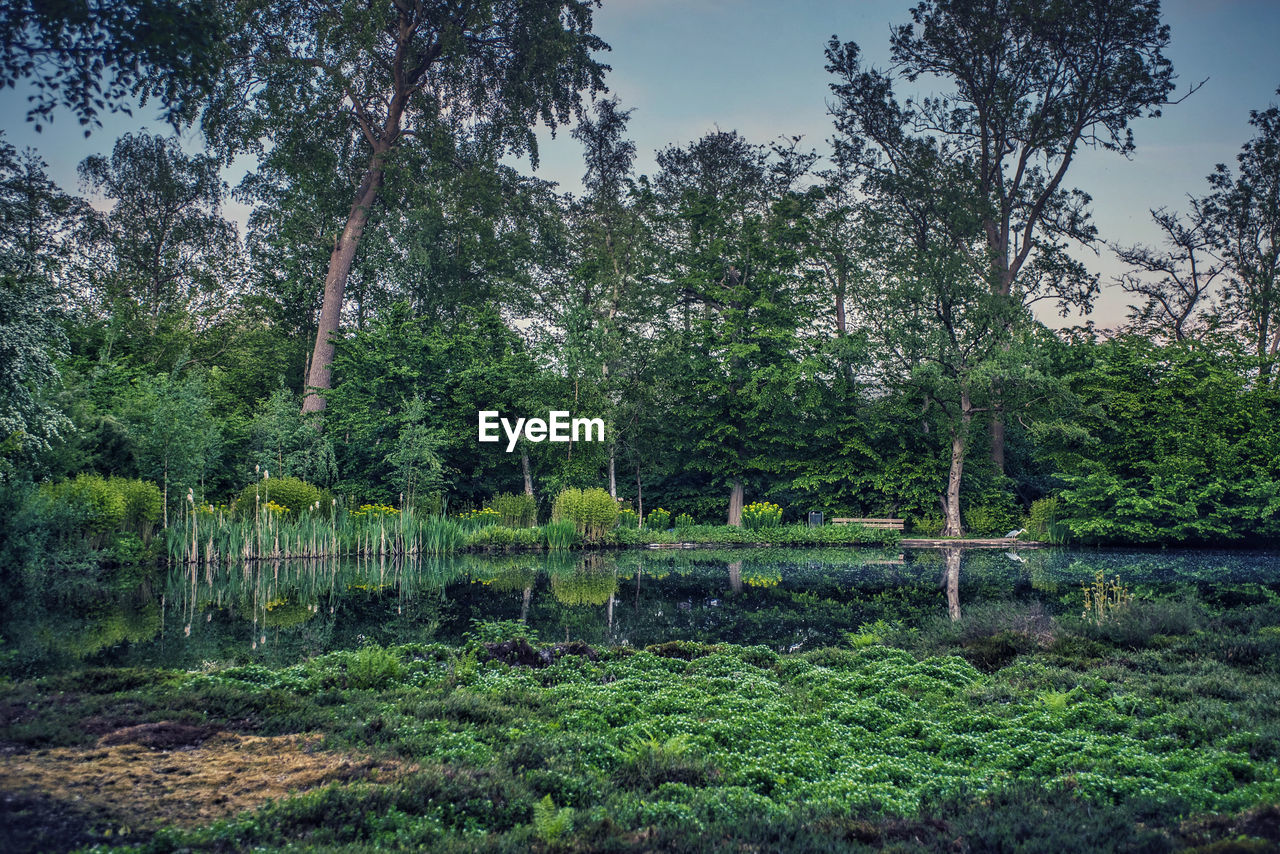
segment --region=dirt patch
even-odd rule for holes
[[[485,643],[479,657],[484,662],[497,660],[512,666],[523,666],[533,668],[544,668],[550,666],[563,656],[570,655],[582,656],[591,661],[597,661],[599,656],[595,649],[582,641],[573,641],[536,650],[524,637],[499,643]]]
[[[112,827],[136,831],[167,825],[195,826],[258,807],[266,801],[338,781],[366,780],[383,782],[398,779],[408,768],[402,763],[319,749],[319,735],[265,737],[222,732],[210,727],[162,722],[125,727],[102,737],[94,747],[62,747],[6,756],[0,767],[0,788],[7,811],[27,811],[37,803],[45,805],[37,811],[48,814],[53,804],[73,805],[78,814],[91,815],[94,833]]]

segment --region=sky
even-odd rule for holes
[[[606,83],[625,108],[634,108],[629,130],[637,145],[637,171],[653,172],[655,152],[672,144],[686,144],[713,130],[736,130],[755,143],[802,134],[805,144],[824,152],[831,128],[827,112],[829,75],[824,71],[824,47],[832,35],[859,43],[867,62],[887,66],[890,26],[909,21],[907,0],[606,0],[596,14],[595,32],[613,48],[601,58],[612,67]],[[1202,87],[1183,102],[1166,108],[1162,117],[1134,121],[1136,151],[1130,159],[1108,152],[1083,151],[1068,173],[1067,182],[1093,196],[1093,218],[1103,238],[1124,245],[1159,242],[1149,211],[1154,208],[1186,209],[1188,196],[1206,192],[1206,177],[1218,162],[1233,165],[1242,144],[1250,138],[1249,111],[1280,102],[1280,3],[1275,0],[1168,0],[1161,6],[1173,38],[1167,53],[1178,76],[1179,94],[1203,80]],[[20,88],[0,94],[0,126],[11,145],[35,147],[49,164],[51,176],[69,191],[79,190],[75,166],[89,154],[109,152],[116,136],[131,131],[169,132],[151,110],[105,117],[104,126],[85,139],[74,118],[63,112],[40,135],[24,120],[26,95]],[[538,175],[576,192],[583,169],[579,144],[563,128],[554,139],[543,133]],[[1106,286],[1091,316],[1098,327],[1111,327],[1125,318],[1127,296]],[[1097,254],[1084,249],[1079,257],[1106,282],[1124,269],[1104,247]],[[1059,318],[1046,306],[1040,319],[1055,326],[1082,322],[1080,317]],[[232,201],[224,213],[243,224],[248,211]],[[234,185],[248,164],[240,162],[226,176]],[[188,131],[184,143],[192,151],[201,145],[198,136]]]

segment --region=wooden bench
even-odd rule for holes
[[[900,531],[904,530],[905,519],[877,518],[848,518],[838,517],[832,519],[832,524],[839,525],[858,524],[869,528],[886,529]]]

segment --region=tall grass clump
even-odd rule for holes
[[[456,521],[437,516],[430,516],[424,521],[421,527],[421,548],[424,553],[436,555],[451,553],[460,549],[465,540],[466,536],[461,526]]]
[[[575,525],[570,520],[550,521],[543,527],[544,543],[549,551],[566,551],[574,547],[578,539],[577,531]]]
[[[501,516],[500,524],[509,528],[526,528],[535,527],[537,520],[537,503],[534,496],[523,494],[503,493],[495,496],[491,499],[487,506]]]
[[[553,504],[552,521],[568,520],[573,523],[578,534],[587,542],[599,542],[605,534],[617,527],[619,519],[619,503],[603,489],[595,488],[584,490],[569,488],[561,492]]]

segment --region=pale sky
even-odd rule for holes
[[[606,82],[625,108],[634,108],[630,130],[638,149],[637,170],[653,172],[655,151],[671,144],[685,144],[716,128],[735,129],[754,142],[766,142],[781,135],[804,135],[806,144],[824,151],[831,127],[826,112],[829,78],[823,69],[825,44],[831,35],[858,42],[871,64],[887,64],[889,26],[908,21],[910,2],[896,0],[606,0],[596,16],[595,32],[614,48],[602,58],[614,68]],[[1188,194],[1202,194],[1215,163],[1233,164],[1242,143],[1249,139],[1248,112],[1277,102],[1280,79],[1280,3],[1270,0],[1167,0],[1162,15],[1173,31],[1169,52],[1181,90],[1208,77],[1202,89],[1183,103],[1167,108],[1163,117],[1134,123],[1137,150],[1131,160],[1103,152],[1084,151],[1069,172],[1067,182],[1093,195],[1093,217],[1103,238],[1126,244],[1158,240],[1147,211],[1151,208],[1185,209]],[[76,164],[90,153],[109,152],[116,135],[142,128],[163,134],[167,128],[149,111],[107,117],[104,127],[85,140],[73,117],[62,113],[40,135],[24,120],[26,92],[6,90],[0,97],[5,137],[17,147],[34,146],[49,163],[51,176],[67,190],[77,190]],[[555,140],[545,139],[538,175],[576,191],[582,171],[579,145],[563,129]],[[1107,288],[1092,317],[1099,326],[1108,326],[1124,318],[1126,296]],[[1085,254],[1086,262],[1107,279],[1121,269],[1104,248],[1101,255]],[[243,223],[247,211],[231,202],[225,213]],[[1041,319],[1056,326],[1064,323],[1046,309]],[[199,147],[198,137],[188,134],[188,148]]]

